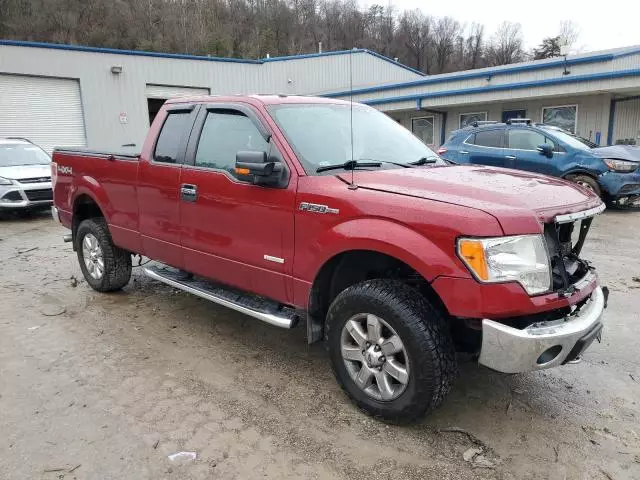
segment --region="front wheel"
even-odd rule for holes
[[[349,287],[338,295],[330,307],[327,318],[326,338],[333,369],[338,382],[347,395],[366,413],[389,421],[403,423],[417,419],[438,406],[449,391],[457,371],[453,342],[443,318],[431,304],[416,290],[398,281],[388,280],[371,280]]]
[[[586,189],[591,191],[597,195],[598,197],[602,197],[602,192],[600,187],[598,183],[594,178],[587,175],[580,174],[569,177],[569,181],[570,180],[576,183]]]
[[[88,284],[95,290],[102,292],[109,292],[119,290],[129,282],[131,276],[132,264],[130,253],[114,245],[105,220],[101,218],[92,218],[82,221],[79,225],[75,236],[77,254],[81,269]]]

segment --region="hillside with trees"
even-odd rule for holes
[[[524,49],[521,27],[516,23],[505,22],[494,32],[487,32],[482,24],[465,25],[450,17],[432,17],[420,10],[400,11],[393,7],[375,4],[362,10],[354,0],[0,0],[0,38],[140,50],[242,58],[256,58],[317,52],[320,42],[326,51],[349,49],[354,47],[371,49],[429,74],[434,74],[517,62],[529,58]]]

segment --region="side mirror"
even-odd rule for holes
[[[238,151],[236,155],[236,161],[235,172],[241,178],[249,180],[253,177],[254,184],[278,186],[282,182],[283,174],[286,170],[283,164],[277,161],[270,160],[266,152],[262,151]]]
[[[553,146],[548,144],[542,144],[537,147],[537,151],[541,154],[547,157],[551,158],[553,155]]]

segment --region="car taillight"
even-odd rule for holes
[[[52,188],[55,189],[57,178],[57,163],[53,162],[51,162],[51,176]]]
[[[448,149],[444,147],[440,147],[437,152],[437,153],[441,155],[442,154],[446,153],[448,150]]]

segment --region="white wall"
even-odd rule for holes
[[[245,94],[268,93],[307,94],[348,89],[350,83],[349,62],[352,66],[354,87],[423,78],[418,74],[365,52],[357,52],[350,55],[334,55],[261,63],[216,61],[204,59],[187,59],[67,50],[18,46],[0,45],[0,73],[75,79],[79,79],[88,147],[112,149],[131,143],[141,146],[149,126],[147,101],[145,93],[146,84],[207,89],[213,94]],[[122,73],[116,75],[111,72],[111,66],[122,66]],[[120,121],[126,115],[126,124]]]

